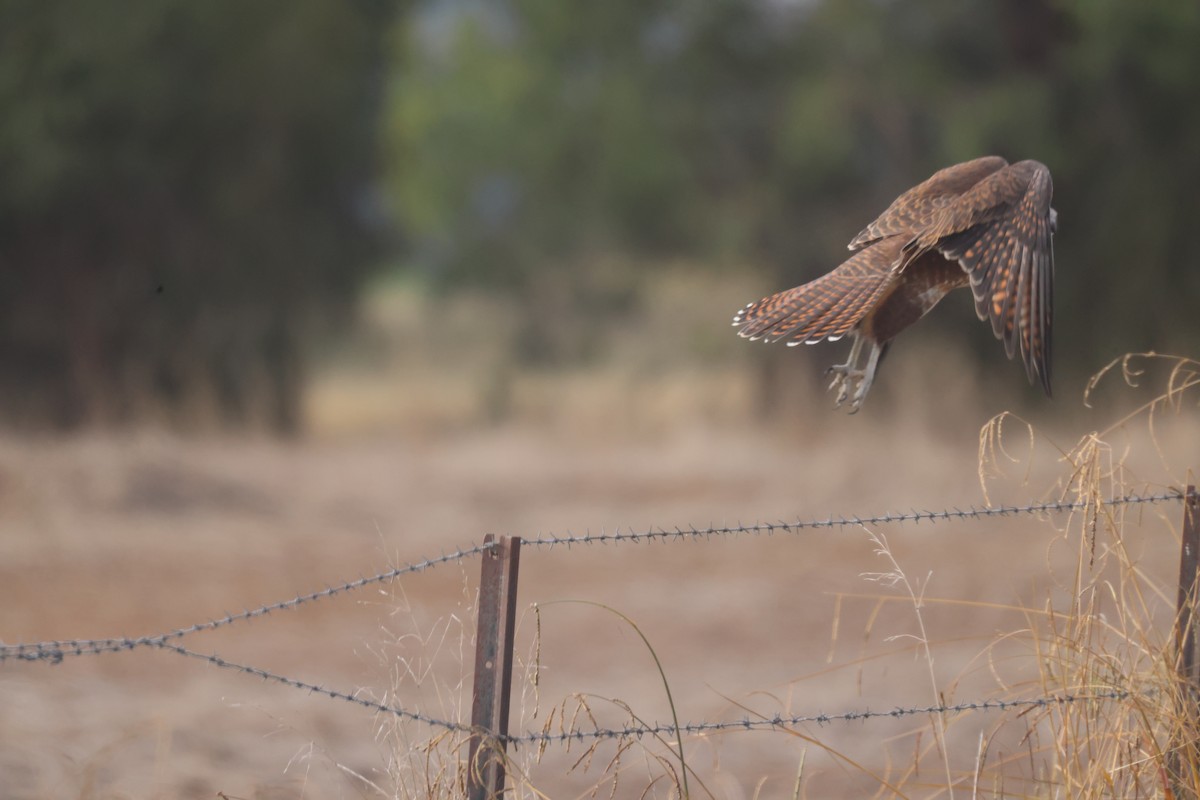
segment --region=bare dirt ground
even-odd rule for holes
[[[979,429],[987,415],[942,423],[926,402],[918,413],[875,408],[857,418],[814,409],[804,424],[781,430],[687,422],[642,433],[523,424],[416,435],[318,437],[298,444],[255,439],[181,439],[158,434],[0,440],[0,641],[146,636],[302,594],[481,540],[485,533],[531,535],[771,521],[984,504],[977,471]],[[888,587],[861,576],[892,569],[861,527],[767,536],[526,550],[522,556],[514,731],[569,725],[577,692],[587,700],[602,725],[622,725],[629,715],[606,699],[620,699],[645,721],[669,721],[671,712],[653,660],[635,630],[597,606],[553,602],[570,599],[606,604],[631,618],[656,649],[682,722],[930,705],[936,701],[926,661],[911,638],[920,632],[904,587]],[[166,652],[144,649],[47,663],[0,662],[0,798],[427,796],[421,782],[438,768],[420,746],[439,732]],[[194,634],[180,644],[307,682],[464,721],[468,716],[473,594],[479,561],[471,559],[218,630]],[[928,600],[923,611],[938,694],[948,702],[1039,695],[1038,664],[1027,643],[993,643],[1030,625],[1029,612],[1062,600],[1078,550],[1063,517],[880,526],[899,565]],[[802,797],[869,796],[924,754],[908,796],[934,796],[945,776],[926,716],[694,737],[684,742],[689,764],[716,798],[788,797],[803,763]],[[644,751],[667,752],[649,742],[621,753],[608,744],[580,762],[586,748],[552,746],[538,764],[532,747],[515,755],[531,784],[553,799],[582,796],[599,781],[601,797],[670,796],[662,770]],[[1196,427],[1186,419],[1162,422],[1160,459],[1143,428],[1114,433],[1113,462],[1132,448],[1125,489],[1156,489],[1196,464]],[[993,503],[1052,497],[1054,482],[1067,472],[1054,445],[1067,448],[1096,424],[1062,425],[1027,458],[1022,451],[1023,432],[1009,438],[1022,462],[993,482]],[[1178,504],[1147,507],[1128,527],[1128,542],[1148,578],[1166,587],[1158,600],[1166,637],[1176,572]],[[971,774],[981,732],[996,733],[991,758],[1010,758],[1025,732],[1025,721],[986,714],[963,715],[948,734],[949,759],[956,777]]]

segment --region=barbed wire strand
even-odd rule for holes
[[[588,730],[572,730],[555,733],[547,731],[530,731],[520,735],[499,737],[509,744],[561,743],[589,740],[639,738],[680,732],[690,734],[724,731],[781,728],[806,724],[826,725],[838,722],[866,721],[931,714],[1000,711],[1019,709],[1045,708],[1088,701],[1128,699],[1129,691],[1114,689],[1100,692],[1070,693],[1012,700],[997,699],[915,707],[898,707],[885,711],[855,710],[831,714],[777,715],[726,721],[689,723],[682,725],[652,724]],[[158,641],[149,646],[209,663],[217,667],[260,678],[265,681],[354,704],[376,711],[450,731],[468,733],[473,730],[470,725],[441,719],[357,695],[302,681],[264,669],[231,661],[215,654],[200,653],[170,642]]]
[[[811,723],[826,724],[920,715],[974,711],[998,711],[1047,707],[1085,701],[1128,699],[1129,693],[1121,689],[1101,692],[1057,695],[1011,700],[996,699],[919,707],[897,707],[887,711],[848,711],[836,714],[782,715],[717,722],[688,723],[678,727],[679,733],[693,733],[785,727]],[[218,667],[257,677],[266,681],[355,704],[377,711],[452,731],[471,732],[471,726],[437,718],[367,698],[295,679],[263,669],[230,661],[215,654],[200,653],[172,643],[160,641],[151,646],[187,657],[204,661]],[[674,725],[655,724],[606,729],[564,731],[557,733],[532,731],[519,735],[502,737],[510,744],[575,741],[614,738],[638,738],[650,735],[674,734],[677,729]]]
[[[403,565],[377,574],[298,596],[294,598],[227,615],[223,617],[173,630],[162,634],[133,638],[125,637],[79,640],[62,640],[0,645],[0,662],[10,659],[59,663],[66,657],[125,651],[143,647],[158,647],[192,634],[224,627],[243,621],[265,616],[273,612],[293,609],[306,603],[318,601],[370,585],[387,582],[404,575],[422,572],[440,565],[460,560],[489,550],[498,545],[494,542],[460,549],[434,557]]]
[[[1019,505],[984,507],[950,508],[939,510],[916,510],[887,513],[871,516],[846,516],[806,520],[766,522],[707,527],[650,528],[644,531],[624,531],[559,535],[551,534],[522,538],[522,545],[551,547],[563,545],[648,541],[658,539],[689,539],[748,534],[755,535],[796,532],[808,529],[825,529],[873,525],[968,520],[1042,513],[1057,513],[1081,510],[1095,505],[1095,501],[1067,501],[1063,500]],[[1146,495],[1132,494],[1106,499],[1099,503],[1105,506],[1148,504],[1183,500],[1183,492],[1174,489],[1168,492]]]
[[[148,643],[149,646],[187,657],[205,661],[217,667],[257,677],[269,682],[354,704],[376,711],[388,713],[398,717],[453,731],[470,732],[472,726],[441,719],[357,695],[328,688],[275,673],[261,668],[230,661],[215,654],[200,653],[170,642],[160,640]]]
[[[1094,501],[1049,501],[1022,505],[915,510],[868,516],[859,516],[704,527],[649,528],[643,531],[620,531],[563,535],[547,534],[522,539],[523,545],[549,548],[574,545],[710,538],[721,536],[757,535],[871,525],[970,520],[1028,514],[1069,512],[1095,505]],[[479,554],[495,547],[496,542],[463,548],[300,596],[151,636],[77,640],[60,640],[0,645],[0,663],[10,659],[59,663],[66,657],[126,651],[144,647],[157,647],[195,633],[212,630],[348,592]],[[1100,504],[1108,506],[1156,503],[1181,500],[1184,494],[1177,489],[1148,495],[1129,494],[1103,500]]]
[[[506,742],[516,744],[549,742],[553,743],[610,738],[639,738],[649,735],[673,734],[679,732],[690,734],[730,730],[747,730],[781,728],[806,724],[824,725],[837,722],[867,721],[888,718],[899,718],[916,715],[1021,709],[1044,708],[1087,701],[1127,699],[1131,694],[1123,690],[1110,690],[1092,693],[1052,695],[1032,698],[1007,700],[995,699],[919,707],[897,707],[887,711],[848,711],[834,714],[778,715],[719,722],[688,723],[678,727],[666,724],[638,725],[621,728],[580,731],[563,731],[558,733],[532,731],[525,734],[503,737]]]

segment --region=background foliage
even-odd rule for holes
[[[587,270],[578,268],[580,253],[620,247],[649,269],[661,251],[681,252],[730,269],[758,263],[783,288],[834,267],[852,235],[899,192],[942,166],[988,153],[1043,160],[1055,175],[1061,223],[1057,244],[1059,368],[1078,358],[1089,369],[1120,351],[1191,346],[1199,329],[1192,304],[1200,279],[1189,223],[1200,210],[1194,184],[1200,173],[1200,149],[1193,134],[1200,122],[1200,11],[1195,4],[957,0],[744,3],[622,0],[577,6],[546,0],[513,0],[502,13],[487,5],[437,4],[426,8],[405,39],[389,111],[390,185],[402,223],[416,245],[412,258],[439,283],[497,285],[529,300],[555,282],[568,285],[553,294],[586,305],[595,299]],[[975,344],[992,347],[985,326],[969,325]],[[953,323],[972,314],[965,303]]]
[[[1191,349],[1199,331],[1200,258],[1190,243],[1200,174],[1200,6],[1167,0],[1067,2],[1044,0],[842,0],[610,0],[603,2],[434,0],[409,6],[392,0],[185,3],[178,0],[132,0],[120,10],[79,0],[2,0],[0,14],[0,408],[9,420],[38,419],[60,425],[196,415],[296,429],[303,368],[313,341],[349,317],[372,269],[388,265],[438,293],[485,292],[523,310],[511,350],[525,363],[569,364],[585,358],[594,334],[640,306],[646,276],[680,258],[706,271],[759,270],[780,289],[834,267],[852,235],[900,191],[943,165],[987,153],[1040,160],[1054,173],[1059,213],[1056,370],[1091,370],[1121,351]],[[962,302],[929,322],[969,331],[967,342],[995,355],[989,332]]]
[[[349,306],[376,251],[363,209],[375,162],[374,137],[382,40],[379,30],[391,9],[382,3],[320,0],[192,3],[175,0],[133,0],[119,7],[80,0],[5,0],[0,7],[0,396],[9,419],[39,419],[60,425],[211,413],[228,422],[261,421],[285,431],[297,427],[303,341],[315,325]]]

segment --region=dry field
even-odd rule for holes
[[[522,535],[765,521],[984,504],[978,466],[980,430],[1002,406],[938,384],[900,380],[918,359],[897,354],[883,375],[896,379],[853,418],[798,394],[790,422],[751,426],[736,373],[513,379],[514,421],[490,427],[437,403],[404,412],[409,424],[356,429],[330,408],[347,403],[375,421],[380,408],[356,389],[316,388],[314,437],[293,444],[253,438],[181,438],[147,431],[52,440],[8,436],[0,441],[0,638],[4,643],[154,634],[368,575],[498,533]],[[632,619],[660,658],[681,721],[849,711],[1038,696],[1073,682],[1068,659],[1050,645],[1058,616],[1080,610],[1081,588],[1100,576],[1111,588],[1091,615],[1122,636],[1107,668],[1153,670],[1154,648],[1169,638],[1178,556],[1179,503],[1129,510],[1120,547],[1100,524],[1094,564],[1081,550],[1081,515],[881,526],[894,564],[862,527],[680,542],[527,549],[522,554],[514,731],[591,727],[583,702],[602,726],[671,719],[662,681],[639,634],[612,612],[574,599],[607,605]],[[45,663],[0,662],[0,798],[440,797],[456,744],[439,731],[167,653],[146,649]],[[683,743],[694,797],[946,796],[948,770],[958,796],[1062,796],[1058,749],[1072,741],[1043,711],[908,717],[690,737]],[[189,648],[455,721],[468,717],[475,558],[182,640]],[[522,747],[513,756],[523,797],[671,797],[677,761],[665,744]],[[1152,437],[1144,414],[1104,434],[1105,445],[1075,456],[1096,471],[1084,483],[1100,490],[1152,491],[1182,482],[1200,461],[1194,399],[1182,411],[1160,410]],[[987,480],[993,504],[1072,496],[1072,466],[1062,458],[1084,435],[1118,419],[1117,406],[1089,412],[1074,395],[1054,402],[1080,410],[1040,427],[1032,451],[1021,423],[1010,420],[1005,438],[1016,460]],[[394,396],[457,395],[425,373],[395,379]],[[899,566],[922,601],[919,615],[903,584],[869,579]],[[1137,609],[1122,608],[1130,575],[1139,580]]]

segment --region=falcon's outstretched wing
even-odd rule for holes
[[[1037,380],[1050,396],[1050,372],[1053,289],[1052,210],[1052,180],[1047,167],[1035,161],[1022,161],[988,176],[954,202],[940,211],[931,228],[905,247],[906,255],[935,248],[949,259],[958,261],[969,277],[979,318],[990,319],[995,336],[1004,341],[1009,358],[1019,349],[1031,382]]]
[[[942,169],[920,184],[900,195],[885,211],[850,242],[849,249],[856,250],[885,236],[901,234],[915,235],[925,230],[934,222],[939,211],[954,202],[983,179],[1007,166],[1007,160],[997,156],[987,156]]]
[[[894,236],[886,238],[860,251],[831,272],[813,281],[750,304],[737,313],[732,324],[741,328],[738,335],[754,340],[775,341],[787,338],[789,344],[814,343],[823,340],[837,340],[849,333],[865,314],[872,310],[879,299],[896,278],[895,267],[906,241],[905,237]]]

